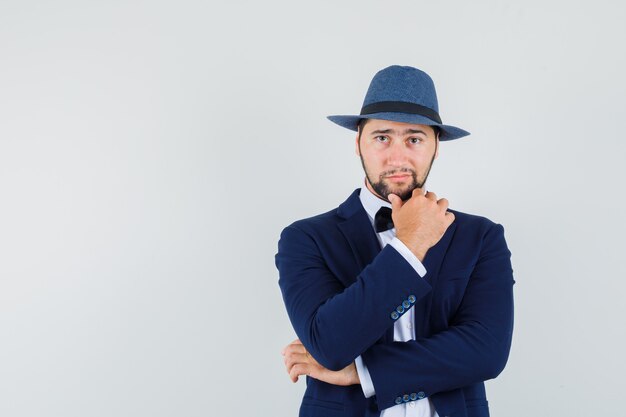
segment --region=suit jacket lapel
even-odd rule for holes
[[[345,220],[337,224],[339,229],[346,239],[352,251],[355,262],[355,277],[373,260],[380,250],[380,246],[368,216],[361,203],[359,197],[359,189],[356,189],[345,202],[340,205],[337,211],[338,215]]]
[[[342,222],[338,223],[338,227],[346,239],[352,251],[353,257],[353,267],[351,271],[355,279],[366,266],[370,264],[381,250],[379,241],[376,236],[370,220],[359,199],[359,190],[357,189],[338,209],[338,215],[346,220]],[[393,327],[391,325],[383,337],[384,342],[393,342]]]

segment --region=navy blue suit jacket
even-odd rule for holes
[[[296,333],[311,355],[323,366],[332,370],[343,369],[361,355],[371,375],[376,395],[366,400],[360,385],[340,387],[307,377],[307,386],[300,410],[300,417],[376,416],[384,409],[395,405],[398,399],[414,393],[430,397],[440,417],[484,417],[489,415],[483,380],[494,378],[503,370],[509,354],[513,324],[513,278],[509,251],[505,241],[503,227],[485,218],[454,211],[455,219],[439,242],[428,251],[423,263],[428,273],[422,278],[390,244],[381,250],[370,221],[360,202],[358,189],[336,209],[314,217],[297,221],[282,231],[275,260],[279,273],[279,283],[288,314]],[[407,342],[393,342],[394,311],[406,300],[413,300],[416,340]]]

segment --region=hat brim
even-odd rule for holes
[[[358,131],[358,124],[361,119],[376,119],[415,124],[421,124],[439,127],[441,131],[439,137],[439,141],[447,141],[461,138],[470,135],[469,132],[457,127],[449,125],[439,124],[429,118],[415,114],[392,112],[385,112],[381,113],[375,113],[364,115],[337,115],[327,116],[328,119],[340,126],[354,131]]]

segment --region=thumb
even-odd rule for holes
[[[402,207],[402,199],[398,196],[394,194],[389,194],[387,197],[390,202],[391,202],[392,206],[392,212],[395,212]]]

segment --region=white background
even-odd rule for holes
[[[292,385],[284,371],[279,349],[295,337],[284,311],[273,260],[280,231],[292,221],[334,208],[362,183],[361,167],[354,153],[354,134],[325,120],[325,115],[357,113],[373,73],[391,64],[412,65],[427,71],[436,82],[443,121],[473,132],[468,138],[442,144],[427,187],[459,210],[482,215],[504,225],[515,272],[516,321],[513,347],[506,370],[487,386],[492,416],[592,416],[623,410],[625,288],[623,199],[626,104],[625,7],[620,2],[376,1],[175,1],[0,1],[0,416],[296,416],[305,382]]]

